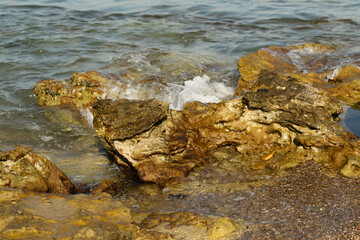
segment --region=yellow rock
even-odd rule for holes
[[[20,190],[0,188],[0,199],[1,203],[0,208],[1,213],[0,218],[0,239],[104,239],[133,239],[133,227],[131,223],[131,219],[130,210],[124,206],[119,200],[114,200],[109,196],[105,194],[101,194],[93,197],[83,194],[75,195],[60,195],[37,193],[26,193]]]
[[[237,228],[233,221],[226,217],[222,217],[214,220],[210,227],[208,231],[209,236],[209,240],[227,239],[231,234],[237,230]]]
[[[238,229],[237,224],[228,218],[226,217],[207,216],[198,214],[191,212],[168,212],[166,213],[152,213],[145,217],[139,224],[142,228],[138,230],[138,234],[137,239],[185,239],[200,240],[207,239],[211,240],[230,239],[235,239],[231,234]],[[140,218],[145,216],[136,216]]]

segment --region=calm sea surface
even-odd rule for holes
[[[92,129],[78,119],[75,113],[67,109],[44,108],[37,106],[32,88],[39,81],[46,78],[67,79],[75,72],[117,68],[123,62],[140,58],[138,68],[142,68],[147,64],[147,71],[158,71],[158,66],[149,64],[145,57],[155,55],[158,50],[174,54],[173,65],[181,66],[184,62],[191,62],[194,69],[205,60],[227,66],[220,71],[223,76],[215,69],[211,78],[227,87],[233,87],[236,80],[236,60],[246,54],[271,45],[287,45],[308,42],[331,44],[339,47],[345,57],[349,54],[360,53],[359,35],[360,31],[360,2],[356,0],[254,0],[244,1],[222,0],[200,1],[178,0],[166,1],[81,0],[77,1],[63,0],[13,1],[1,0],[0,8],[0,145],[12,144],[29,146],[49,158],[68,174],[73,181],[84,182],[98,181],[109,176],[116,178],[118,171],[108,160]],[[348,125],[355,133],[359,134],[357,111],[350,109]],[[186,79],[176,82],[176,87],[184,89]],[[175,90],[166,94],[178,94]],[[214,88],[219,85],[208,85]]]

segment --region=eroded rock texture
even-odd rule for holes
[[[247,92],[240,98],[213,104],[206,105],[196,102],[187,104],[182,111],[167,110],[167,105],[156,100],[140,102],[144,109],[150,109],[153,101],[165,108],[162,112],[168,115],[159,114],[154,110],[154,114],[159,117],[150,116],[149,111],[143,111],[144,116],[139,116],[139,102],[125,101],[100,101],[94,106],[95,112],[94,125],[97,131],[107,144],[107,148],[117,159],[120,164],[127,163],[136,170],[141,180],[153,182],[163,182],[170,179],[185,176],[192,168],[210,160],[209,151],[225,146],[232,146],[241,154],[259,154],[266,161],[271,160],[274,155],[285,155],[289,156],[300,149],[312,149],[314,155],[325,155],[319,160],[341,169],[347,164],[349,156],[357,156],[356,144],[349,141],[356,137],[343,130],[338,123],[338,116],[342,111],[342,104],[328,95],[325,91],[306,84],[303,84],[292,78],[285,79],[270,71],[262,71],[257,81],[252,84]],[[148,118],[150,122],[142,121],[147,127],[128,121],[125,125],[116,122],[135,118],[143,119]],[[133,131],[133,125],[139,125],[139,130]],[[127,110],[118,110],[120,105]],[[291,161],[288,157],[283,163]],[[105,119],[114,119],[109,122]],[[355,165],[360,164],[355,160]]]
[[[0,187],[5,187],[18,188],[27,191],[44,192],[64,194],[68,194],[73,192],[75,187],[70,181],[65,174],[47,159],[44,157],[37,154],[31,149],[23,147],[17,147],[16,149],[4,152],[0,150]]]

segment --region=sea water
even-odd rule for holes
[[[112,0],[101,1],[89,0],[70,1],[36,0],[1,0],[0,8],[0,145],[26,145],[46,156],[67,173],[74,182],[97,182],[104,178],[117,177],[118,172],[108,159],[92,128],[76,113],[66,108],[49,108],[37,106],[32,87],[39,81],[47,78],[56,79],[68,79],[75,72],[97,70],[105,73],[124,72],[148,74],[148,82],[127,81],[125,90],[115,84],[109,98],[120,95],[125,98],[136,99],[158,98],[169,102],[172,108],[181,109],[187,101],[217,102],[232,95],[235,89],[238,76],[236,63],[238,59],[246,54],[271,45],[287,45],[311,42],[328,44],[338,48],[337,55],[327,57],[334,59],[331,68],[335,69],[360,55],[359,35],[360,13],[360,3],[356,0],[254,0],[246,1],[224,0],[199,1],[179,0],[132,1]],[[348,123],[344,114],[343,120],[350,130],[359,135],[358,110],[348,109]],[[306,71],[306,67],[297,56],[307,53],[293,51],[291,57],[296,65]],[[91,122],[91,117],[85,109],[82,114]]]

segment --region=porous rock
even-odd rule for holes
[[[49,160],[33,151],[32,149],[19,146],[15,149],[7,151],[0,151],[0,187],[7,187],[23,189],[27,191],[44,192],[67,194],[74,192],[74,186],[63,172],[53,164]]]
[[[342,111],[342,105],[322,90],[307,84],[303,84],[292,78],[285,79],[274,73],[262,70],[257,81],[252,84],[242,98],[205,105],[198,102],[188,103],[182,111],[168,110],[165,118],[157,124],[150,124],[148,128],[144,128],[140,131],[125,135],[130,138],[121,138],[123,129],[118,129],[116,123],[102,121],[109,112],[116,115],[113,119],[132,118],[130,110],[125,115],[115,107],[110,111],[102,112],[100,108],[95,105],[95,113],[94,124],[97,131],[107,143],[109,151],[116,156],[118,163],[126,163],[136,170],[141,180],[160,183],[175,178],[184,177],[192,169],[211,159],[209,151],[225,146],[232,146],[241,154],[249,154],[260,153],[264,155],[264,160],[270,159],[275,154],[282,154],[297,150],[299,148],[310,148],[325,152],[324,162],[333,160],[343,167],[348,162],[338,160],[348,158],[343,156],[330,157],[328,149],[336,148],[345,155],[354,154],[356,147],[349,142],[356,137],[343,129],[338,123],[338,116]],[[117,106],[116,102],[102,101],[99,105]],[[340,149],[351,149],[351,151],[340,151]],[[105,130],[100,126],[107,125]],[[143,115],[149,115],[145,111]]]

